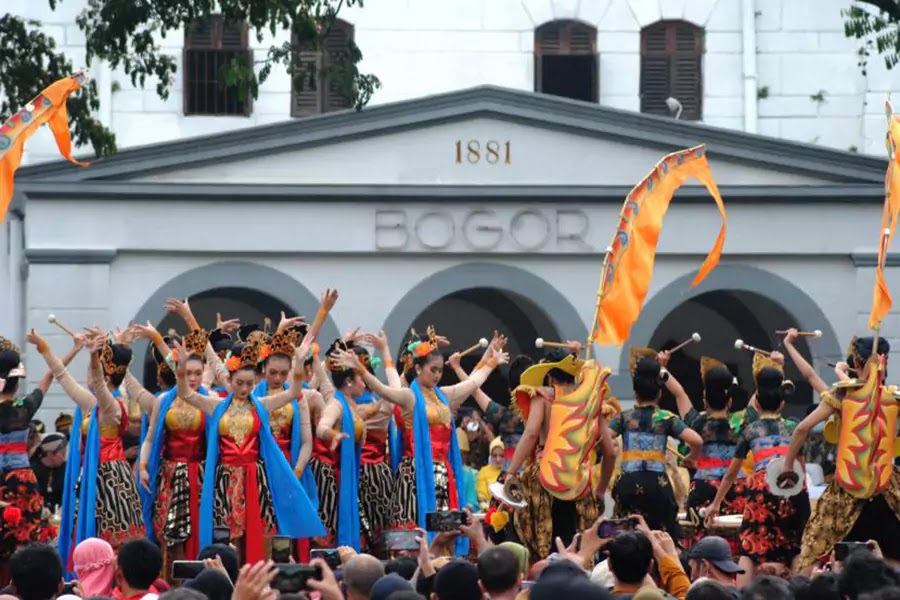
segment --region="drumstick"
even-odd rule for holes
[[[821,338],[823,334],[821,330],[815,330],[811,332],[806,331],[802,331],[798,332],[798,337],[808,337]],[[789,332],[786,330],[777,330],[775,333],[778,335],[785,335]]]
[[[561,342],[546,341],[542,338],[537,338],[535,341],[535,346],[538,348],[548,347],[559,348],[570,348],[569,344]]]
[[[831,367],[833,368],[837,367],[837,363],[831,362],[827,362],[826,364]],[[849,367],[848,371],[849,370],[851,372],[856,372],[856,369],[852,368],[854,367]]]
[[[489,341],[485,338],[481,338],[478,343],[471,346],[460,353],[460,358],[464,357],[470,354],[480,348],[487,348]]]
[[[697,333],[692,333],[691,337],[679,344],[673,348],[667,351],[670,355],[674,353],[692,343],[696,343],[701,341],[701,336]]]
[[[758,352],[766,356],[771,356],[771,352],[759,349],[749,345],[743,342],[743,340],[737,339],[734,344],[735,349],[741,350],[745,350],[751,352]]]
[[[72,337],[75,338],[76,334],[58,320],[54,314],[50,314],[48,317],[48,322],[57,326]]]

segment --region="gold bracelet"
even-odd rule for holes
[[[390,369],[395,367],[394,363],[392,359],[389,358],[384,360],[384,368],[386,369]]]
[[[492,369],[496,368],[497,364],[497,363],[496,359],[492,356],[487,360],[485,364]]]

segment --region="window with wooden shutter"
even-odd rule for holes
[[[354,35],[353,25],[336,18],[318,50],[301,48],[295,39],[293,44],[295,49],[293,57],[294,67],[291,102],[291,116],[300,117],[342,110],[350,108],[354,105],[347,97],[353,95],[352,90],[341,90],[333,81],[329,81],[329,68],[345,64]]]
[[[252,64],[252,51],[248,47],[248,29],[244,23],[226,23],[220,14],[213,16],[186,27],[184,53],[184,111],[186,115],[247,116],[251,113],[252,101],[249,90],[240,90],[225,85],[223,72],[233,60],[243,61],[247,65]]]
[[[542,25],[535,30],[535,91],[584,101],[597,102],[599,93],[598,84],[598,58],[596,48],[597,33],[595,28],[577,21],[565,20],[557,20]]]
[[[681,119],[696,120],[702,119],[702,58],[704,50],[704,34],[703,29],[685,21],[660,21],[643,29],[641,33],[641,77],[640,82],[641,112],[664,115],[672,114],[665,102],[670,97],[677,99],[683,107]]]

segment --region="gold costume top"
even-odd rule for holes
[[[273,434],[276,438],[282,436],[282,432],[290,433],[294,416],[293,403],[289,403],[276,410],[270,412],[269,416],[271,429]]]

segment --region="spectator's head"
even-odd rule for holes
[[[61,412],[54,422],[55,431],[64,435],[68,439],[73,422],[73,416],[68,413]]]
[[[385,600],[399,592],[415,593],[413,586],[408,580],[395,573],[382,576],[372,587],[370,597],[371,600]]]
[[[184,587],[199,591],[209,600],[230,600],[233,591],[233,587],[231,582],[227,576],[217,569],[206,568],[194,579],[185,582]]]
[[[388,596],[386,600],[426,600],[423,596],[414,591],[397,591]]]
[[[469,600],[481,598],[481,592],[478,580],[478,573],[475,566],[465,560],[452,560],[439,570],[435,577],[433,585],[432,600]]]
[[[747,586],[742,589],[741,600],[793,600],[793,595],[786,581],[780,578],[765,575],[754,578]]]
[[[494,547],[483,552],[479,557],[477,568],[480,587],[484,592],[492,597],[504,594],[516,594],[521,586],[522,575],[518,559],[512,551],[506,548]]]
[[[734,600],[734,593],[720,583],[710,579],[696,582],[689,590],[684,600]]]
[[[692,580],[697,580],[703,578],[709,578],[724,583],[732,583],[737,573],[745,573],[743,569],[733,561],[731,549],[727,541],[719,536],[707,536],[691,547],[688,553],[690,564],[690,575]]]
[[[135,539],[127,542],[120,547],[117,559],[115,576],[116,584],[123,596],[132,596],[142,592],[147,592],[159,576],[163,566],[163,557],[159,548],[147,539]]]
[[[107,596],[111,594],[115,576],[115,554],[109,543],[99,538],[88,538],[77,545],[73,552],[72,558],[75,572],[81,585],[84,596]]]
[[[390,560],[385,567],[385,574],[390,574],[395,573],[407,581],[411,581],[418,567],[417,559],[407,556],[402,556]]]
[[[523,545],[513,542],[503,542],[498,546],[509,550],[516,556],[519,566],[520,572],[523,578],[527,576],[529,568],[530,559],[528,549]]]
[[[350,559],[343,567],[343,579],[346,589],[346,600],[369,600],[374,585],[386,574],[381,561],[370,555],[360,554]]]
[[[884,588],[876,592],[864,594],[859,597],[859,600],[900,600],[900,587],[894,586],[888,588]]]
[[[202,593],[194,589],[183,586],[179,588],[175,588],[160,595],[158,600],[207,600],[206,596]]]
[[[810,600],[843,600],[837,576],[832,573],[824,573],[810,581],[807,597]]]
[[[232,583],[236,582],[239,571],[239,563],[236,551],[230,546],[223,544],[212,544],[202,549],[198,555],[198,560],[213,559],[219,557]]]
[[[629,532],[615,538],[608,546],[610,569],[617,582],[629,585],[637,585],[641,583],[649,572],[653,555],[652,545],[649,540],[642,532]]]
[[[864,593],[879,591],[884,588],[900,585],[900,578],[895,571],[888,566],[884,561],[876,557],[869,550],[858,550],[851,553],[847,560],[843,562],[840,574],[838,578],[841,593],[850,600],[856,600]]]
[[[49,546],[41,544],[31,544],[16,551],[9,560],[9,568],[12,582],[17,597],[21,600],[51,600],[59,594],[63,587],[63,567],[59,555],[55,549]]]
[[[66,461],[67,445],[67,438],[61,433],[53,432],[55,433],[43,434],[39,446],[39,454],[41,462],[48,468],[58,468],[64,465]]]
[[[563,578],[563,577],[554,576],[547,578],[543,578],[531,588],[529,596],[530,600],[607,600],[613,597],[608,591],[593,583],[586,577]]]

